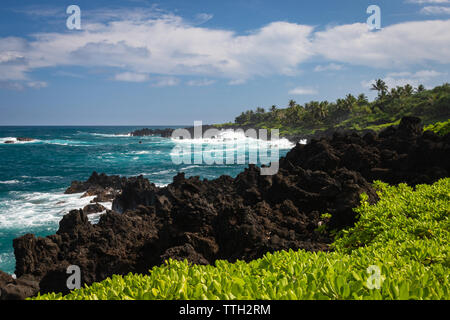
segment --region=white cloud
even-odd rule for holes
[[[137,73],[127,72],[123,72],[125,73],[120,73],[115,75],[114,79],[118,81],[133,82],[143,82],[148,81],[149,77],[148,74]]]
[[[450,7],[436,6],[424,6],[426,7],[422,8],[420,12],[423,14],[428,15],[446,15],[450,14]]]
[[[78,78],[84,78],[84,76],[80,74],[66,71],[60,70],[57,71],[52,74],[55,76],[63,77]]]
[[[200,80],[191,80],[186,83],[189,86],[209,86],[215,83],[216,82],[215,80],[207,79],[202,79]]]
[[[247,79],[253,76],[260,76],[276,74],[295,74],[298,65],[312,55],[308,38],[312,31],[313,27],[283,22],[275,22],[246,35],[239,35],[227,30],[204,28],[188,24],[180,17],[169,15],[133,20],[137,12],[123,12],[121,21],[116,12],[101,12],[101,21],[105,16],[114,20],[107,22],[84,23],[82,32],[40,33],[33,35],[31,42],[20,39],[0,38],[0,53],[3,46],[14,47],[10,42],[22,41],[27,48],[15,51],[25,57],[28,63],[22,70],[22,77],[27,72],[38,68],[64,66],[107,67],[121,68],[124,72],[171,75],[209,76],[239,79]],[[5,68],[0,65],[0,74]]]
[[[248,81],[245,79],[235,79],[231,80],[227,83],[230,85],[240,85],[245,83]]]
[[[27,81],[27,86],[31,88],[37,89],[44,88],[48,86],[48,83],[43,81],[29,81],[28,83]]]
[[[156,82],[151,85],[153,87],[169,87],[178,85],[180,81],[178,78],[172,77],[160,77]]]
[[[196,19],[195,20],[196,24],[201,24],[205,23],[213,18],[213,14],[201,13],[196,15]]]
[[[343,69],[343,66],[338,64],[332,63],[331,63],[327,65],[317,65],[314,70],[315,72],[332,71],[338,71]]]
[[[412,72],[396,72],[388,73],[387,76],[390,77],[396,78],[401,77],[406,77],[424,79],[441,76],[447,74],[432,70],[418,70],[420,71]]]
[[[10,90],[21,91],[25,89],[26,88],[39,89],[44,88],[48,86],[48,83],[44,81],[25,81],[23,82],[11,80],[0,80],[0,88],[2,88]]]
[[[294,95],[314,95],[318,94],[318,91],[316,89],[307,87],[297,87],[289,91],[289,94]]]
[[[409,3],[424,4],[441,4],[450,3],[450,0],[408,0],[405,2]]]
[[[116,80],[141,82],[151,79],[151,74],[173,77],[184,75],[196,77],[228,79],[230,84],[240,84],[252,78],[279,75],[298,75],[301,64],[313,57],[326,58],[329,64],[316,67],[316,71],[337,70],[344,64],[391,68],[432,63],[450,64],[450,20],[440,20],[408,22],[388,26],[377,32],[371,32],[364,23],[337,26],[316,33],[313,26],[284,22],[274,22],[246,34],[238,34],[229,30],[207,28],[188,23],[181,17],[157,11],[132,9],[128,10],[83,10],[83,16],[92,17],[83,21],[82,30],[77,32],[39,33],[29,36],[27,40],[15,37],[0,38],[0,81],[31,81],[28,74],[38,68],[76,66],[119,69]],[[207,15],[199,15],[204,19],[211,18]],[[174,85],[172,81],[166,81],[166,85]]]
[[[445,64],[450,64],[450,20],[433,20],[427,21],[407,22],[388,26],[377,32],[370,32],[366,24],[360,23],[338,26],[316,33],[313,45],[316,52],[328,59],[339,62],[365,66],[389,68],[435,62]]]

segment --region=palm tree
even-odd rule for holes
[[[241,115],[235,118],[235,123],[239,124],[243,124],[245,123],[247,119],[247,115],[243,112],[242,111]]]
[[[417,87],[416,92],[419,93],[424,92],[425,90],[425,89],[424,85],[421,84]]]
[[[372,87],[371,90],[379,92],[378,93],[379,98],[381,98],[385,97],[386,93],[387,93],[388,87],[385,82],[381,79],[377,79],[373,85],[372,83]]]
[[[400,87],[396,87],[398,88],[391,88],[390,96],[395,99],[400,97],[400,96],[402,93],[403,89]]]
[[[367,96],[363,93],[361,93],[360,95],[359,93],[357,100],[357,104],[361,106],[364,105],[368,104],[368,100]]]
[[[409,84],[407,84],[404,86],[404,90],[403,91],[406,96],[408,96],[412,95],[414,91],[413,87]]]
[[[293,100],[291,99],[289,102],[289,107],[293,108],[298,104]]]
[[[321,102],[320,102],[317,108],[318,108],[318,114],[321,119],[325,119],[328,114],[328,110],[329,102],[327,101],[323,101]]]
[[[352,94],[348,94],[345,99],[344,102],[344,107],[345,111],[346,111],[350,112],[353,108],[353,107],[357,100]]]

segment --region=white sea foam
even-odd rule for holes
[[[15,137],[3,137],[1,138],[0,139],[0,144],[7,145],[5,142],[10,141],[15,142],[12,144],[23,144],[38,143],[41,141],[37,139],[30,141],[17,141],[19,140]]]
[[[227,147],[247,145],[250,147],[257,148],[261,146],[268,146],[277,147],[280,149],[292,149],[295,145],[287,139],[283,138],[276,140],[269,140],[257,139],[250,137],[246,136],[244,132],[240,131],[228,130],[223,130],[216,136],[212,138],[190,139],[171,139],[174,143],[191,144],[218,145],[223,145]]]
[[[141,155],[152,154],[152,152],[150,151],[133,151],[127,154],[137,155]]]
[[[111,134],[95,133],[89,133],[94,136],[107,137],[111,137],[115,138],[122,137],[131,137],[131,134],[130,133],[126,134]]]
[[[64,139],[57,139],[45,140],[35,139],[31,141],[19,141],[18,138],[14,137],[2,137],[4,138],[0,138],[0,145],[10,145],[5,142],[11,141],[12,143],[13,141],[12,145],[25,144],[48,144],[66,146],[86,146],[90,145],[89,143],[81,141],[68,140]]]
[[[139,175],[147,176],[156,175],[163,175],[168,174],[175,173],[178,171],[174,169],[166,169],[168,170],[163,170],[147,173],[140,173]]]
[[[0,181],[0,184],[16,184],[21,182],[18,180],[8,180],[6,181]]]
[[[158,183],[154,183],[157,187],[164,188],[162,187],[166,187],[170,184]]]
[[[106,213],[106,209],[105,211],[98,213],[90,214],[88,215],[88,219],[91,223],[92,224],[97,224],[99,222],[100,218],[100,217]]]
[[[91,144],[83,141],[71,140],[57,139],[53,139],[51,140],[43,140],[42,142],[46,144],[58,145],[63,146],[77,146],[75,147],[84,146],[88,146],[93,144]]]
[[[60,193],[30,192],[10,192],[9,200],[5,200],[0,203],[0,229],[12,229],[21,228],[26,229],[32,227],[47,226],[56,225],[62,219],[63,215],[67,214],[70,210],[82,208],[89,203],[95,197],[89,197],[81,198],[81,194],[76,194],[67,195]]]
[[[200,165],[189,165],[191,166],[184,167],[179,170],[181,171],[188,170],[200,167]]]
[[[14,254],[12,250],[11,251],[2,253],[0,253],[0,265],[7,262],[12,261],[10,260],[14,259]]]
[[[93,224],[97,224],[99,221],[101,216],[105,214],[106,214],[107,211],[112,209],[112,202],[102,202],[98,204],[100,204],[104,206],[107,210],[104,210],[104,211],[98,213],[90,214],[88,216],[89,221]]]

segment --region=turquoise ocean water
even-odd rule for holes
[[[62,216],[72,209],[82,208],[93,198],[80,198],[80,195],[64,195],[64,191],[73,180],[87,180],[93,171],[126,176],[143,175],[156,185],[163,186],[169,184],[176,173],[182,171],[188,176],[199,176],[203,178],[212,179],[224,174],[235,176],[248,165],[238,165],[174,164],[171,155],[176,144],[173,140],[159,137],[131,137],[126,134],[144,126],[138,127],[0,127],[0,270],[10,273],[14,273],[15,265],[12,243],[13,239],[27,233],[43,236],[55,233]],[[5,144],[4,141],[13,140],[18,137],[29,137],[37,140],[30,142],[20,142],[13,144]],[[279,155],[283,157],[292,145],[284,142],[280,147]],[[237,142],[235,148],[239,148],[240,139],[233,139]],[[252,149],[248,143],[245,150]],[[208,148],[206,141],[202,148]],[[93,216],[93,223],[99,216]],[[165,128],[153,126],[149,128]]]

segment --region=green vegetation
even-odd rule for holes
[[[443,136],[450,133],[450,120],[448,120],[444,122],[439,122],[425,127],[425,130],[429,130],[434,132],[438,134],[439,135]]]
[[[279,129],[282,136],[296,134],[312,134],[320,130],[325,130],[329,128],[340,128],[360,130],[366,129],[379,130],[394,124],[398,124],[401,118],[405,116],[416,116],[422,118],[425,124],[429,124],[439,121],[450,119],[450,84],[446,84],[427,91],[422,85],[415,89],[410,85],[389,89],[383,80],[377,80],[373,85],[372,90],[377,91],[379,96],[371,103],[363,93],[356,97],[349,93],[344,99],[338,99],[334,102],[322,101],[312,101],[303,105],[299,105],[291,99],[287,108],[281,109],[273,105],[268,111],[260,107],[255,110],[246,111],[236,118],[233,125],[225,124],[221,127],[237,126],[250,126],[256,128],[270,128]]]
[[[64,297],[59,294],[41,295],[34,299],[250,299],[450,299],[449,270],[450,264],[449,251],[450,227],[449,223],[450,203],[450,178],[445,178],[432,185],[418,185],[415,190],[406,185],[392,186],[379,182],[374,183],[381,200],[373,206],[367,202],[367,196],[362,195],[361,205],[355,209],[360,218],[353,228],[340,232],[333,245],[334,251],[311,253],[302,250],[267,254],[262,258],[248,263],[240,261],[233,263],[218,261],[215,266],[204,266],[190,265],[186,262],[168,261],[166,265],[153,268],[149,275],[139,275],[115,276],[100,283],[75,291]],[[373,280],[378,267],[380,272],[380,289],[373,288],[377,283]]]

